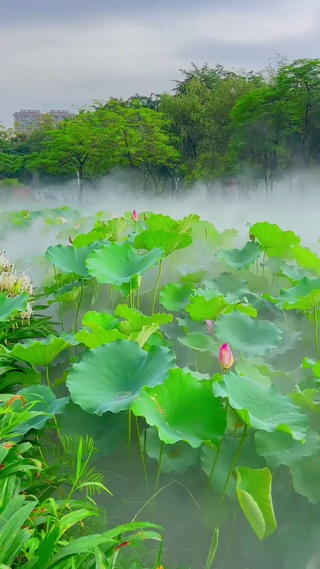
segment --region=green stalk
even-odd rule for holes
[[[157,492],[159,485],[160,477],[162,462],[164,446],[164,442],[162,440],[161,442],[158,466],[156,483],[155,492]]]
[[[132,434],[132,422],[131,409],[129,409],[128,412],[128,439],[129,449],[131,448]]]
[[[204,230],[205,235],[204,246],[204,256],[206,259],[207,249],[208,235],[208,231],[206,227]]]
[[[228,474],[224,487],[222,495],[220,502],[220,504],[223,502],[232,474],[242,450],[245,440],[247,430],[247,426],[245,423],[243,433],[237,450],[235,454],[230,468]]]
[[[172,274],[172,280],[174,280],[175,265],[176,261],[176,249],[173,254],[173,259]]]
[[[315,342],[317,358],[318,360],[320,359],[319,352],[318,332],[318,323],[317,310],[315,305],[314,310],[314,318],[315,322],[314,324]]]
[[[81,306],[84,294],[84,281],[82,277],[80,281],[81,283],[81,289],[79,301],[77,305],[76,315],[75,322],[75,330],[77,333],[78,329],[78,320]]]
[[[215,468],[219,458],[221,448],[223,443],[225,439],[225,437],[223,436],[220,441],[217,447],[216,453],[211,470],[209,477],[209,485],[210,485],[214,474]],[[228,413],[229,404],[229,401],[227,398],[226,403],[226,417]]]
[[[154,313],[158,290],[162,274],[162,264],[163,260],[161,259],[160,258],[158,275],[156,283],[154,295],[152,307],[152,316]]]
[[[57,273],[55,265],[53,265],[55,277],[55,281],[56,281],[58,297],[59,311],[60,316],[61,324],[62,331],[64,331],[64,323],[62,307],[60,292],[60,289],[57,278]]]
[[[51,387],[49,375],[49,365],[47,365],[46,368],[46,380],[48,388],[51,389]]]
[[[137,301],[136,304],[137,310],[140,310],[140,284],[138,279],[138,284],[136,293],[136,297]]]
[[[53,418],[57,431],[58,437],[60,441],[62,447],[65,451],[65,447],[64,442],[61,435],[56,418],[55,414],[53,417]],[[47,385],[51,390],[51,386],[49,372],[49,365],[47,365],[46,368],[46,381]]]
[[[139,417],[135,416],[135,420],[137,432],[139,449],[142,464],[146,486],[147,496],[149,496],[149,487],[147,473],[145,458],[145,449],[142,449],[141,439],[141,435],[139,425],[138,418]],[[146,440],[145,437],[144,440]]]
[[[217,527],[214,531],[210,545],[209,551],[205,567],[205,569],[210,569],[214,561],[216,554],[218,546],[219,538],[219,530]]]

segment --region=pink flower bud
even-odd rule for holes
[[[220,347],[219,354],[219,361],[221,365],[225,370],[229,369],[233,365],[234,361],[233,355],[230,347],[227,342]]]
[[[213,333],[214,327],[214,321],[212,320],[205,320],[205,321],[207,325],[208,333],[211,334]]]
[[[132,214],[132,218],[134,222],[137,222],[139,218],[139,215],[137,211],[135,210],[133,210]]]

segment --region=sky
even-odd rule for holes
[[[320,0],[187,0],[54,0],[0,0],[0,121],[7,127],[13,126],[13,112],[22,109],[38,109],[44,112],[53,109],[74,110],[95,100],[107,100],[110,96],[126,98],[137,93],[144,95],[171,90],[174,85],[173,80],[181,78],[179,69],[189,69],[192,61],[201,66],[204,62],[213,67],[217,62],[230,69],[243,68],[257,70],[265,68],[276,53],[286,56],[289,60],[320,57]]]

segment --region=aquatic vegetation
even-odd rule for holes
[[[59,244],[49,246],[45,255],[45,279],[38,295],[55,311],[60,321],[42,335],[16,337],[0,347],[0,388],[5,397],[11,398],[18,391],[30,405],[30,393],[38,403],[42,397],[41,413],[46,409],[57,430],[59,446],[69,434],[90,433],[101,455],[112,461],[116,452],[123,452],[128,465],[138,464],[144,487],[144,502],[158,504],[171,483],[180,484],[190,498],[188,483],[197,480],[191,495],[199,510],[196,523],[203,529],[207,546],[194,544],[197,558],[206,566],[240,567],[255,565],[259,556],[267,557],[270,567],[300,569],[310,556],[311,540],[297,552],[298,544],[283,548],[282,539],[292,531],[294,515],[288,504],[295,503],[312,517],[320,514],[320,494],[318,489],[320,441],[319,404],[320,355],[319,350],[320,260],[315,253],[303,247],[297,235],[267,222],[250,226],[250,233],[239,248],[234,247],[235,230],[219,233],[213,225],[192,214],[178,221],[161,214],[130,212],[112,220],[104,212],[81,221],[87,232],[78,232],[67,244],[71,228],[75,227],[75,215],[61,210],[43,213],[44,227],[48,216],[52,228],[56,222]],[[26,280],[12,296],[7,292],[5,307],[0,303],[0,322],[9,322],[14,309],[23,312],[23,302],[37,302]],[[235,557],[227,542],[241,531],[247,543]],[[129,549],[137,538],[130,536],[115,545],[116,552]],[[4,256],[0,258],[1,274],[16,274]],[[186,558],[176,550],[167,554],[171,564]],[[32,422],[34,431],[47,427],[47,418]],[[65,219],[66,232],[60,234],[61,214]],[[195,537],[189,527],[188,542]]]

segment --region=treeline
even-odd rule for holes
[[[213,188],[217,182],[227,184],[234,180],[243,188],[255,187],[261,182],[272,192],[275,181],[282,179],[285,174],[319,165],[320,161],[320,59],[302,59],[289,64],[279,57],[276,62],[260,73],[229,71],[218,64],[214,69],[205,65],[182,71],[182,80],[176,81],[172,94],[164,93],[147,97],[136,95],[125,101],[112,98],[108,102],[95,101],[90,108],[80,110],[78,114],[54,128],[49,116],[43,118],[37,129],[29,133],[16,133],[12,130],[0,129],[0,180],[16,178],[27,185],[36,178],[42,183],[79,178],[81,194],[85,178],[93,181],[116,171],[127,172],[133,185],[158,194],[168,191],[174,193],[199,181]]]

